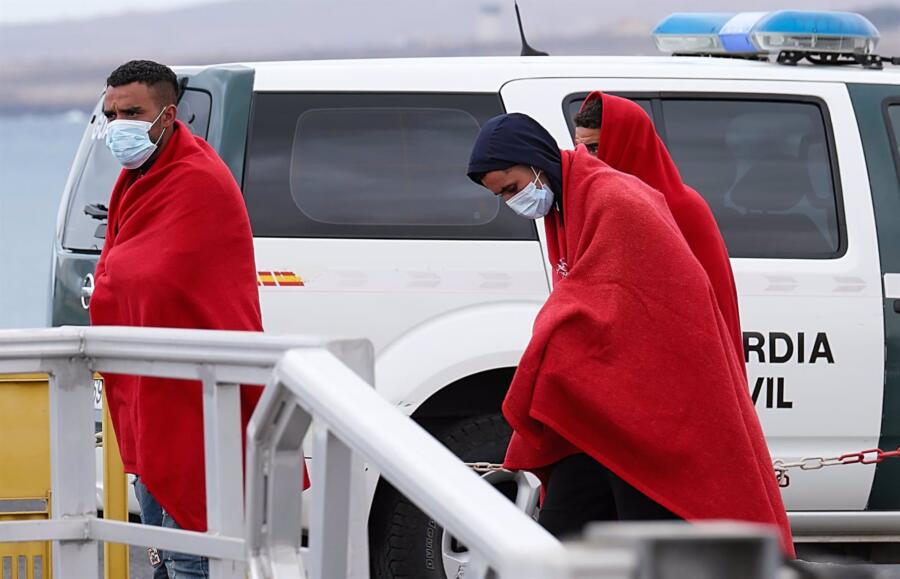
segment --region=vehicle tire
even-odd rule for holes
[[[447,579],[446,569],[450,571],[449,579],[455,579],[454,562],[446,560],[442,550],[443,529],[388,483],[382,481],[375,496],[369,525],[371,577],[375,579]],[[511,429],[499,412],[461,420],[434,434],[440,441],[465,462],[502,462],[511,434]],[[508,488],[499,487],[509,498],[515,495],[515,487],[512,483]],[[455,544],[453,548],[464,554],[465,548]]]

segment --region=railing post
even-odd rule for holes
[[[240,396],[240,384],[217,384],[214,368],[202,366],[200,370],[203,388],[203,404],[207,514],[208,533],[232,537],[243,537],[243,477]],[[209,559],[210,577],[214,579],[243,579],[246,565],[239,561],[216,559]]]
[[[369,579],[370,569],[368,542],[368,534],[369,506],[364,499],[366,495],[365,466],[364,458],[357,452],[352,451],[350,462],[349,518],[350,526],[348,533],[348,562],[347,575],[348,579]],[[330,344],[328,350],[375,390],[375,376],[374,351],[370,342],[350,341],[335,341]]]
[[[127,476],[124,472],[117,439],[113,425],[105,392],[103,396],[102,425],[103,441],[103,497],[104,519],[128,522],[128,507],[129,485]],[[129,575],[129,553],[127,545],[104,542],[104,579],[127,579]]]
[[[303,461],[302,444],[311,422],[311,415],[296,404],[293,394],[279,383],[276,373],[263,395],[248,428],[247,455],[248,488],[247,497],[247,523],[246,538],[251,578],[280,579],[295,579],[307,576],[300,554],[301,540]]]
[[[311,579],[347,578],[349,562],[351,485],[353,457],[352,450],[331,433],[325,424],[318,424],[314,430],[313,458],[315,462],[312,470],[312,498],[309,537],[309,569]]]
[[[91,393],[94,378],[84,359],[70,359],[53,363],[50,370],[49,391],[51,468],[51,514],[53,519],[80,518],[95,518],[96,514],[93,419],[94,412]],[[85,541],[56,541],[53,545],[53,559],[54,571],[59,578],[79,578],[98,577],[99,569],[96,542],[85,536]]]

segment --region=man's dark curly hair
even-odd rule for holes
[[[578,112],[574,118],[575,126],[590,129],[600,129],[602,122],[602,100],[598,98],[589,101],[584,104],[582,109]]]
[[[158,103],[164,106],[176,103],[178,96],[178,80],[174,72],[167,66],[156,62],[145,60],[132,60],[120,66],[111,73],[107,80],[107,86],[117,87],[137,82],[144,84],[151,88]]]

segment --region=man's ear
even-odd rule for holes
[[[176,119],[177,115],[177,105],[169,105],[166,109],[161,118],[161,122],[163,127],[169,127],[173,125]]]

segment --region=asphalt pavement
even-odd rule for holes
[[[795,579],[900,579],[900,564],[865,564],[843,563],[813,562],[798,562],[795,567],[796,572]],[[153,579],[153,574],[144,548],[131,546],[129,550],[130,579]],[[102,568],[102,547],[100,551],[101,568]]]

